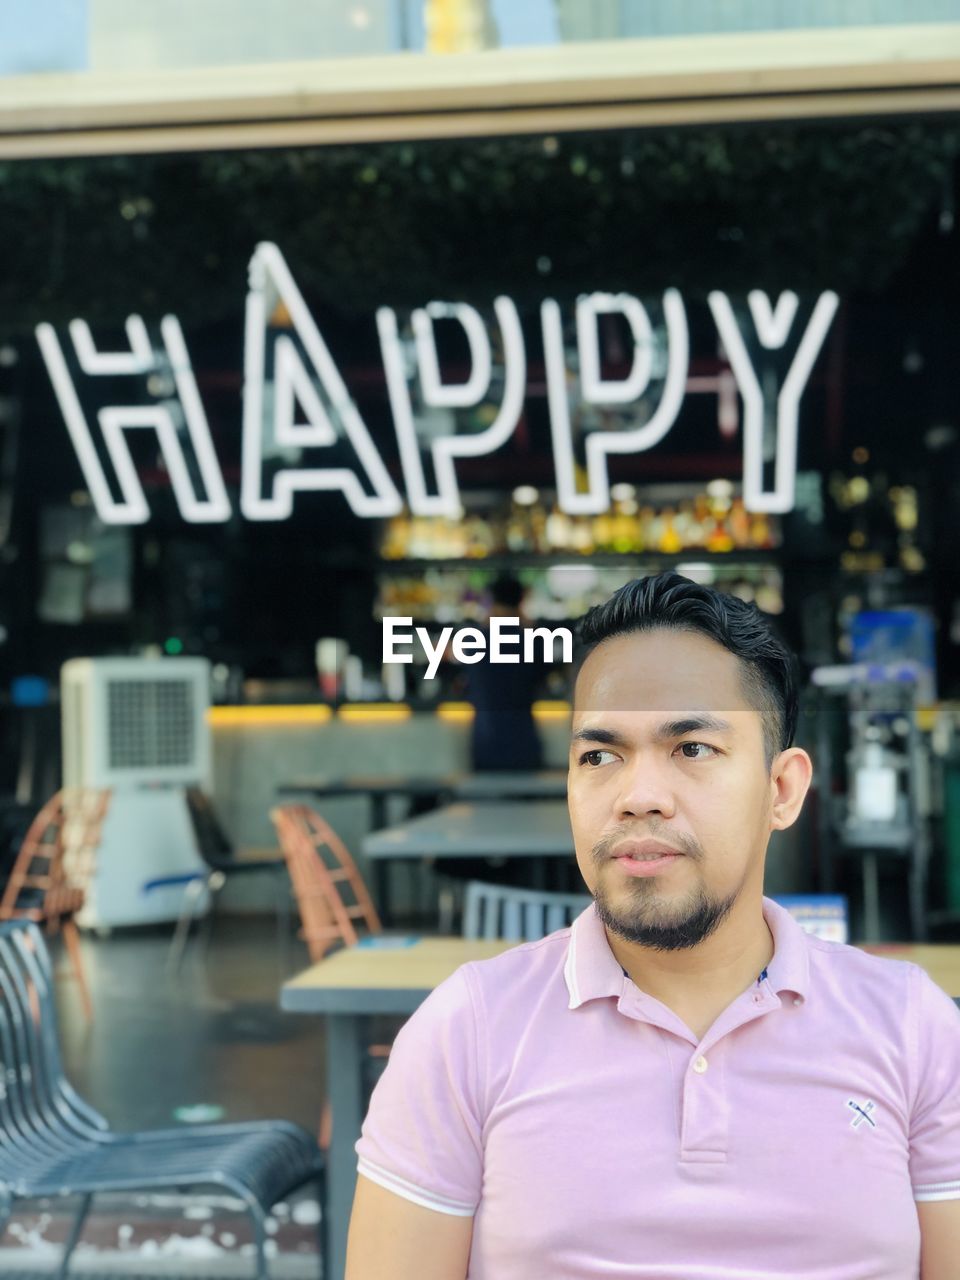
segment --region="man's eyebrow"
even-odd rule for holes
[[[732,734],[735,730],[731,723],[721,718],[710,715],[694,715],[662,723],[655,731],[653,737],[655,742],[662,742],[685,736],[693,732],[706,732],[720,734]],[[611,729],[583,727],[573,733],[571,740],[596,742],[608,746],[621,747],[627,745],[627,739],[621,734]]]
[[[599,728],[583,728],[576,731],[572,734],[572,741],[587,741],[600,743],[604,745],[620,747],[627,745],[627,740],[615,731]]]

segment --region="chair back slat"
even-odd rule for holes
[[[501,937],[510,940],[520,940],[523,933],[522,922],[521,902],[512,897],[501,898],[499,903],[501,918],[499,929],[494,932],[498,912],[495,903],[488,909],[485,935],[489,938]]]
[[[3,1056],[3,1074],[5,1087],[21,1150],[18,1160],[21,1173],[53,1153],[67,1153],[71,1148],[70,1135],[57,1108],[56,1085],[58,1062],[50,1062],[46,1055],[46,1042],[41,1030],[44,1023],[55,1016],[50,993],[41,976],[39,983],[33,980],[25,963],[24,949],[17,946],[17,939],[8,935],[9,924],[0,938],[0,1045]],[[46,950],[35,925],[17,924],[21,931],[32,930],[27,942]]]
[[[24,980],[20,985],[21,992],[25,989],[35,1032],[34,1054],[42,1072],[49,1099],[56,1112],[56,1123],[65,1122],[73,1133],[86,1137],[99,1134],[108,1129],[108,1122],[89,1104],[79,1097],[66,1079],[60,1051],[58,1024],[53,981],[53,969],[48,949],[38,928],[0,925],[0,947],[6,946],[14,949]]]
[[[14,919],[30,911],[30,918],[45,919],[54,929],[61,916],[71,914],[82,905],[84,891],[89,884],[103,821],[109,805],[110,791],[72,787],[58,792],[42,806],[27,830],[0,900],[0,920]],[[33,900],[23,891],[36,890]]]
[[[27,830],[0,900],[0,921],[22,919],[45,924],[48,935],[62,929],[87,1019],[92,1017],[92,1009],[83,964],[78,932],[74,917],[83,907],[86,891],[95,870],[95,857],[111,794],[108,789],[70,788],[58,792],[40,809]]]
[[[463,917],[463,936],[468,939],[502,939],[510,941],[533,941],[567,925],[593,901],[589,896],[565,894],[471,881],[466,886]]]

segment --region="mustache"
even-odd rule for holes
[[[601,865],[609,859],[615,846],[628,840],[652,839],[678,849],[681,853],[695,861],[702,860],[703,852],[699,843],[691,836],[680,833],[667,834],[656,827],[644,829],[624,827],[601,836],[592,848],[592,858],[596,864]]]

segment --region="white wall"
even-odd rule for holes
[[[402,5],[398,0],[245,0],[96,0],[89,0],[89,64],[92,71],[150,70],[370,55],[388,52],[401,48]]]

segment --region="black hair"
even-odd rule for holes
[[[674,630],[703,634],[739,658],[744,695],[761,715],[767,769],[777,754],[792,745],[797,728],[799,700],[796,658],[757,606],[669,571],[628,582],[603,603],[589,610],[579,623],[579,668],[587,656],[603,641],[622,634],[659,630]]]
[[[504,573],[497,576],[490,587],[490,593],[493,604],[515,608],[521,604],[525,594],[525,590],[521,582],[511,574]]]

